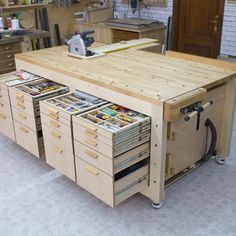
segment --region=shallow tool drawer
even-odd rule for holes
[[[76,157],[77,181],[80,186],[88,191],[112,207],[114,207],[118,204],[130,197],[136,193],[141,191],[148,186],[149,178],[149,159],[143,160],[131,166],[120,172],[113,177],[110,176],[96,167],[81,159]]]
[[[74,139],[109,157],[112,158],[150,140],[150,119],[151,118],[139,113],[120,106],[115,104],[109,104],[102,107],[85,113],[81,115],[74,116],[73,119]]]

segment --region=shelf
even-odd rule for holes
[[[29,9],[42,8],[50,6],[49,4],[31,4],[27,5],[15,5],[7,7],[0,7],[0,11],[3,10],[10,10],[25,9]]]

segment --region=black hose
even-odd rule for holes
[[[204,162],[208,161],[211,157],[212,156],[215,154],[215,150],[217,142],[217,133],[216,128],[212,121],[209,119],[207,119],[205,123],[205,126],[210,129],[211,133],[211,143],[208,151],[203,157],[201,161]]]

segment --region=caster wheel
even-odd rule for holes
[[[162,207],[163,203],[164,202],[158,203],[154,203],[153,201],[152,206],[154,209],[160,209]]]

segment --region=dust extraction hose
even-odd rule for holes
[[[205,126],[210,130],[211,134],[211,142],[208,152],[206,153],[205,154],[202,159],[202,162],[204,162],[208,161],[211,157],[212,156],[215,154],[215,150],[217,142],[217,133],[216,128],[212,121],[209,119],[207,119],[205,123]]]

